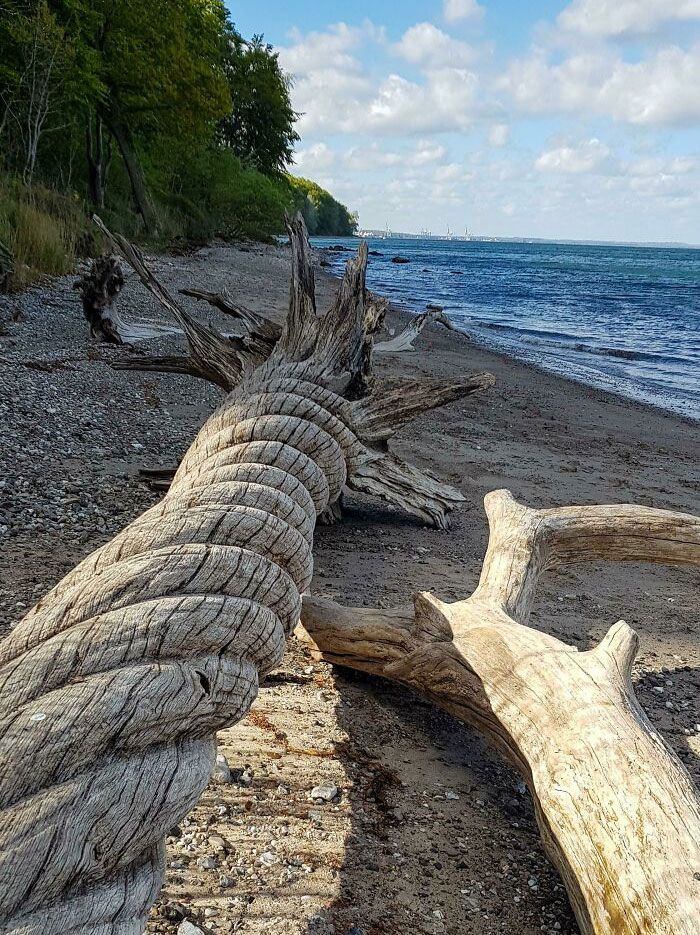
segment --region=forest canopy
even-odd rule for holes
[[[136,239],[167,243],[179,237],[202,242],[212,237],[265,239],[282,230],[285,211],[301,210],[312,233],[349,234],[356,229],[356,218],[319,185],[288,175],[298,137],[289,81],[273,48],[258,35],[247,41],[236,29],[221,0],[7,0],[0,0],[0,286],[12,253],[15,279],[32,278],[28,268],[34,261],[47,272],[60,272],[87,243],[87,218],[95,209],[118,231]]]

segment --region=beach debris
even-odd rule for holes
[[[573,563],[603,559],[653,562],[700,567],[700,517],[634,505],[575,507],[533,510],[518,504],[508,491],[494,491],[485,498],[491,534],[478,586],[469,599],[446,604],[427,592],[416,596],[414,606],[390,609],[345,608],[329,600],[304,596],[302,624],[325,661],[396,679],[483,732],[523,775],[530,788],[547,853],[560,871],[583,935],[695,935],[700,907],[697,868],[700,864],[700,796],[684,766],[645,716],[633,691],[631,674],[639,640],[625,621],[616,622],[596,647],[585,653],[526,625],[538,580],[546,570]],[[537,877],[527,879],[530,890],[538,888]]]
[[[126,281],[118,260],[115,256],[107,253],[92,260],[83,275],[73,283],[73,288],[80,292],[84,316],[90,327],[90,334],[100,342],[115,344],[132,344],[137,342],[167,335],[182,334],[182,330],[172,324],[143,319],[129,321],[120,316],[114,304]]]
[[[289,222],[294,274],[288,325],[272,346],[273,332],[267,332],[265,349],[259,341],[268,319],[237,306],[225,293],[209,293],[201,289],[185,291],[220,307],[223,303],[249,330],[249,339],[224,337],[211,328],[203,328],[184,310],[147,267],[139,251],[123,238],[109,233],[98,218],[97,223],[136,272],[144,285],[181,324],[189,344],[190,356],[150,358],[139,355],[114,365],[121,369],[168,371],[202,377],[228,391],[238,386],[244,376],[269,358],[305,361],[315,346],[322,378],[337,379],[332,374],[343,371],[347,385],[345,395],[354,402],[333,403],[325,391],[319,401],[330,413],[331,419],[340,419],[351,433],[341,436],[351,452],[345,484],[351,489],[378,496],[438,528],[448,528],[448,514],[466,499],[461,492],[402,461],[386,449],[386,443],[400,427],[417,415],[494,385],[493,375],[484,373],[448,381],[437,381],[426,390],[425,382],[405,381],[400,391],[370,395],[372,350],[383,353],[409,343],[430,319],[452,327],[441,310],[435,308],[414,319],[407,329],[390,342],[375,344],[375,335],[385,315],[386,303],[366,291],[367,244],[362,242],[355,258],[349,261],[334,305],[325,317],[317,314],[311,249],[302,217]],[[339,491],[321,513],[321,523],[338,523],[342,514]],[[267,414],[273,400],[262,400],[247,408],[239,408],[240,419]],[[153,479],[162,490],[171,480],[165,476]],[[271,377],[268,382],[273,394],[278,385]],[[292,406],[286,415],[297,416]],[[291,389],[289,380],[282,389]],[[289,330],[293,319],[297,328]]]
[[[439,323],[443,325],[449,330],[456,330],[440,306],[428,305],[426,311],[414,317],[407,327],[397,335],[384,342],[375,342],[374,351],[379,354],[388,353],[398,353],[415,349],[413,345],[416,339],[427,325],[433,323]]]
[[[330,782],[325,782],[313,787],[310,793],[310,798],[317,801],[329,802],[336,798],[339,792],[338,787],[334,784]]]

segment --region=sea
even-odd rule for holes
[[[368,287],[410,312],[421,312],[428,303],[440,305],[453,323],[479,344],[554,373],[695,419],[700,421],[700,249],[537,242],[500,242],[469,240],[403,239],[369,239]],[[313,246],[357,248],[357,238],[312,238]],[[344,250],[325,254],[334,272],[340,274],[349,256]],[[406,264],[392,263],[397,255],[410,260]]]

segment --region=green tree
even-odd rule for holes
[[[230,92],[232,109],[219,124],[220,139],[245,163],[268,175],[280,174],[292,161],[294,145],[300,138],[293,127],[298,116],[292,108],[290,97],[290,79],[281,69],[277,53],[257,35],[248,43],[229,25],[225,61],[225,70]]]
[[[157,229],[156,214],[143,167],[142,154],[155,139],[161,146],[166,138],[196,142],[210,139],[216,122],[230,109],[230,97],[223,67],[223,38],[227,15],[221,0],[96,0],[88,5],[84,0],[52,0],[58,16],[93,61],[101,90],[85,110],[88,192],[93,203],[102,206],[107,167],[112,139],[116,143],[129,179],[134,200],[148,232]],[[105,131],[110,141],[105,144]]]
[[[303,178],[288,176],[288,180],[292,194],[294,210],[302,213],[309,233],[313,235],[326,235],[351,236],[356,232],[358,225],[358,216],[354,213],[350,213],[346,206],[339,202],[328,192],[312,181]]]

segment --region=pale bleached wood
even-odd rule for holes
[[[374,343],[374,351],[379,354],[388,353],[397,353],[415,350],[414,342],[428,324],[435,323],[440,323],[450,330],[455,330],[453,325],[440,308],[430,307],[424,312],[415,316],[403,330],[393,337],[385,341]]]
[[[366,419],[375,435],[388,416],[367,397],[359,408],[349,400],[364,365],[367,342],[364,285],[365,250],[349,265],[336,302],[325,317],[308,318],[315,307],[306,246],[295,242],[290,312],[283,334],[267,362],[255,367],[255,358],[191,319],[150,271],[138,251],[120,237],[111,240],[188,335],[191,364],[231,393],[200,431],[180,465],[163,500],[78,565],[31,610],[0,645],[0,932],[16,935],[87,935],[140,932],[163,879],[163,837],[194,805],[207,782],[215,758],[214,732],[243,718],[256,694],[260,677],[281,660],[287,634],[299,621],[302,593],[310,584],[313,566],[311,549],[316,516],[337,500],[350,472],[382,461],[383,451],[367,449],[356,433]],[[425,511],[451,494],[433,480],[428,501],[416,486],[414,509]],[[490,382],[485,376],[465,382],[459,398]],[[293,241],[306,239],[302,221],[290,227]]]
[[[262,347],[252,331],[249,340],[223,336],[194,322],[150,271],[137,249],[121,238],[112,238],[115,247],[134,268],[145,286],[183,326],[190,346],[190,357],[133,358],[114,365],[123,369],[166,371],[202,377],[232,392],[245,374],[255,372],[255,380],[266,393],[276,388],[285,393],[294,393],[293,381],[302,379],[312,354],[317,385],[305,384],[303,393],[333,414],[345,427],[344,442],[347,461],[347,487],[381,498],[437,528],[449,528],[449,513],[466,501],[462,492],[401,460],[388,450],[388,441],[401,426],[419,414],[493,386],[494,377],[487,373],[467,375],[451,381],[404,381],[389,391],[379,386],[372,394],[371,363],[373,337],[383,317],[384,302],[368,294],[365,286],[368,252],[366,243],[361,244],[356,257],[349,259],[334,302],[324,317],[316,314],[315,286],[308,235],[301,215],[287,221],[292,261],[290,311],[286,323],[272,349]],[[199,290],[182,291],[213,303],[225,303],[233,315],[234,304],[231,297]],[[333,498],[323,519],[340,519],[340,507]],[[251,417],[265,415],[273,400],[259,400]],[[246,310],[244,317],[250,327],[263,327],[264,320]],[[298,395],[287,401],[284,414],[295,417]],[[279,381],[279,362],[284,362],[289,379]]]
[[[386,611],[342,607],[325,600],[305,596],[301,621],[326,660],[397,680],[415,689],[461,720],[478,728],[520,770],[531,791],[545,849],[562,876],[582,932],[588,935],[697,935],[700,916],[700,798],[686,770],[643,713],[630,682],[638,638],[622,620],[613,625],[598,647],[583,653],[546,634],[525,626],[537,581],[545,571],[566,563],[600,559],[643,561],[700,566],[700,518],[630,505],[531,510],[516,503],[507,491],[497,491],[485,498],[492,533],[479,585],[469,599],[447,605],[428,593],[416,596],[415,606]]]

